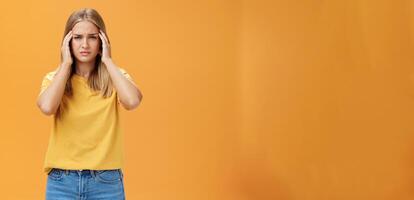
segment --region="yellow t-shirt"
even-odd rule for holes
[[[115,89],[110,97],[104,98],[98,93],[90,89],[87,83],[87,79],[81,76],[74,74],[70,80],[72,81],[73,97],[69,98],[65,96],[62,98],[67,98],[65,110],[59,120],[53,114],[53,127],[50,133],[49,141],[44,162],[44,172],[49,173],[52,168],[71,169],[92,169],[96,170],[111,169],[118,169],[123,168],[124,159],[123,134],[120,124],[120,117],[119,113],[120,103]],[[52,81],[57,71],[53,71],[46,74],[43,79],[40,93],[44,91]],[[124,69],[118,68],[124,76],[133,82],[131,77]]]

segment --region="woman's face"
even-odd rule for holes
[[[79,22],[74,26],[72,30],[73,36],[71,42],[72,52],[77,62],[86,63],[93,63],[96,57],[100,50],[101,42],[99,36],[99,31],[98,27],[94,24],[88,21],[84,20],[84,21]]]

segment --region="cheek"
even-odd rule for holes
[[[72,40],[71,44],[73,49],[78,49],[79,45],[80,45],[79,42],[75,41],[77,40]]]
[[[98,52],[99,50],[100,45],[99,41],[92,41],[90,44],[91,49],[93,49],[93,51]]]
[[[91,43],[93,47],[99,49],[100,42],[96,40],[97,41],[92,41],[92,43]]]

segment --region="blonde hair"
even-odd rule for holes
[[[100,91],[100,94],[105,98],[106,98],[112,95],[113,89],[112,81],[111,81],[109,73],[101,60],[101,55],[98,54],[96,57],[95,66],[91,72],[88,79],[88,85],[92,90],[96,91]],[[95,10],[91,8],[82,8],[72,13],[67,20],[62,40],[63,43],[63,39],[72,28],[79,22],[86,20],[96,25],[99,29],[103,31],[107,37],[109,43],[109,38],[106,32],[106,28],[103,20],[99,13]],[[64,95],[70,98],[73,94],[71,81],[70,81],[72,77],[75,72],[76,62],[73,62],[71,68],[70,76],[66,84],[65,89]],[[56,114],[56,117],[58,117],[63,113],[66,103],[63,97]],[[73,54],[71,51],[72,60],[75,61]],[[61,59],[63,62],[63,56],[61,52]]]

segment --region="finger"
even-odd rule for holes
[[[67,43],[64,45],[69,46],[69,44],[71,40],[73,35],[71,34],[73,33],[69,33],[68,37],[65,42]]]
[[[106,47],[106,43],[101,35],[99,34],[100,39],[102,44],[102,49],[103,47],[102,52]]]
[[[63,49],[69,48],[71,36],[67,38],[66,38],[63,43],[62,46]]]
[[[105,33],[101,30],[100,31],[101,33],[105,39],[105,40],[107,43],[108,45],[109,43],[109,42],[108,38],[107,38]]]
[[[108,42],[107,38],[106,38],[105,34],[101,29],[100,32],[101,36],[102,35],[106,42]]]
[[[67,35],[67,36],[64,42],[64,47],[63,47],[66,54],[66,55],[70,55],[71,54],[70,49],[70,40],[72,37],[72,32],[70,31]]]
[[[106,42],[100,32],[99,34],[98,34],[100,38],[102,43],[105,43]]]
[[[63,43],[62,41],[62,45],[66,43],[66,40],[72,36],[72,31],[69,31],[64,38]]]
[[[108,47],[109,46],[103,35],[100,33],[99,32],[99,36],[101,39],[103,46]]]

